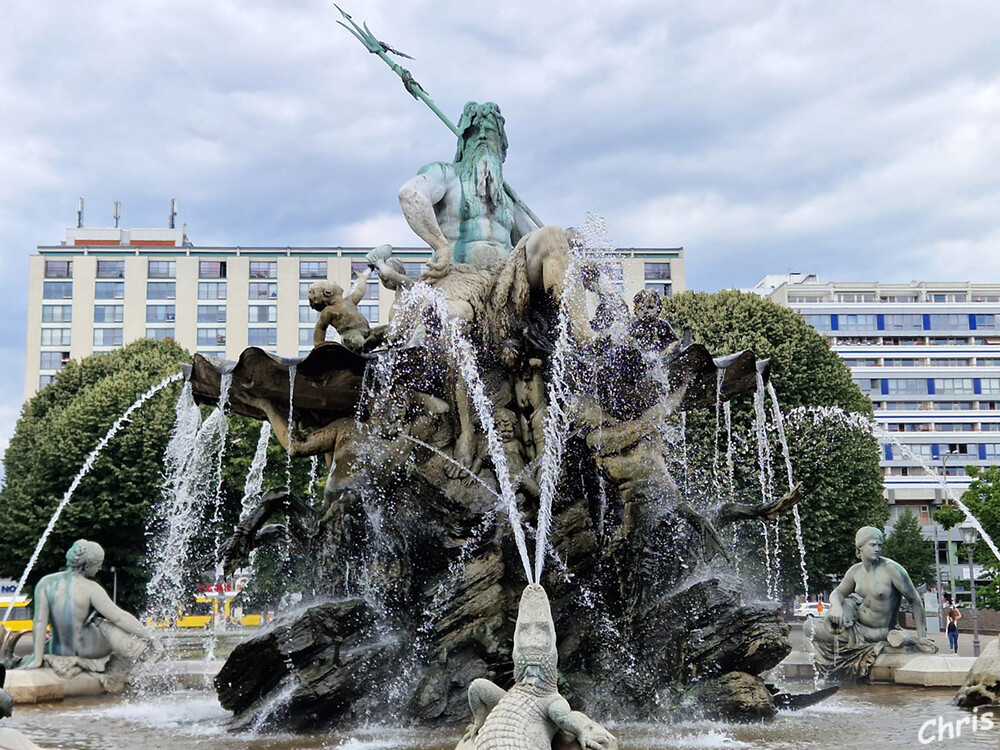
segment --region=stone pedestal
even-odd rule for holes
[[[7,672],[4,688],[11,696],[15,704],[59,701],[63,700],[66,694],[67,681],[61,679],[49,668],[26,670],[11,670]],[[100,688],[98,683],[98,693]]]
[[[897,684],[918,685],[929,687],[958,687],[962,685],[975,661],[973,657],[964,657],[949,655],[918,655],[912,657],[902,666],[895,670],[894,680]]]

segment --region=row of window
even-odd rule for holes
[[[97,260],[96,278],[125,278],[125,260]],[[176,260],[148,260],[147,278],[176,278]],[[73,277],[71,260],[45,260],[44,277],[54,279],[69,279]],[[328,263],[324,261],[300,261],[299,266],[300,278],[315,279],[327,279]],[[227,261],[199,261],[199,278],[226,278],[227,270]],[[249,263],[250,278],[277,278],[277,261],[255,261]]]
[[[901,411],[967,411],[971,410],[992,411],[1000,409],[1000,401],[992,400],[988,401],[873,401],[873,405],[876,410]]]
[[[898,336],[849,336],[837,335],[829,338],[828,343],[832,346],[954,346],[981,345],[997,345],[1000,341],[1000,335],[992,334],[988,337],[978,336],[920,337]]]
[[[992,314],[810,314],[804,316],[807,322],[813,327],[822,332],[845,331],[931,331],[954,330],[968,331],[996,329],[996,315]]]
[[[959,423],[943,422],[896,423],[890,422],[885,425],[886,430],[892,432],[951,432],[1000,431],[1000,422],[984,422],[980,423],[968,422]]]
[[[125,299],[125,282],[95,282],[95,300]],[[73,299],[72,282],[44,282],[43,287],[43,300],[64,300]],[[223,300],[227,298],[227,282],[198,282],[198,300]],[[176,299],[176,282],[147,282],[146,299],[163,300]],[[256,299],[277,300],[277,282],[249,282],[248,297],[252,300]],[[379,284],[377,279],[368,281],[363,299],[374,300],[379,299]],[[311,282],[302,282],[299,286],[299,300],[307,299]]]
[[[834,296],[835,301],[841,303],[915,303],[922,302],[945,303],[995,303],[1000,302],[1000,295],[971,294],[950,292],[946,293],[929,293],[922,299],[919,293],[915,292],[910,294],[886,294],[877,296],[873,293],[840,293]],[[788,299],[788,304],[801,304],[828,303],[832,300],[825,295],[797,295],[789,294]]]
[[[951,453],[957,461],[965,460],[990,460],[1000,457],[1000,443],[976,443],[954,444],[919,443],[915,444],[886,444],[884,448],[885,460],[889,461],[898,460],[912,460],[912,455],[925,459],[939,459],[947,453]]]
[[[123,322],[124,305],[97,305],[94,309],[94,324],[119,324]],[[248,323],[253,324],[277,323],[277,305],[250,305],[248,309]],[[146,305],[146,323],[174,323],[176,315],[175,305]],[[197,323],[227,323],[226,305],[199,305],[197,309]],[[41,332],[41,345],[46,346],[70,345],[70,328],[43,328]],[[67,306],[52,306],[48,313],[43,315],[44,322],[71,322],[71,308]],[[319,313],[307,305],[300,305],[299,310],[299,323],[316,323]],[[372,323],[379,323],[379,309],[377,305],[359,305],[359,311]]]
[[[1000,394],[1000,378],[855,378],[854,381],[863,391],[885,395],[914,394],[923,395],[968,395],[981,394],[996,395]]]
[[[977,357],[971,358],[967,357],[925,358],[883,358],[877,357],[859,358],[843,358],[843,363],[849,367],[913,367],[921,366],[940,367],[973,367],[977,366],[1000,367],[1000,357]]]

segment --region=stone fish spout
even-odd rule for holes
[[[515,685],[507,692],[488,679],[475,679],[469,689],[469,700],[474,719],[455,750],[550,750],[554,747],[602,750],[618,750],[618,740],[602,726],[581,712],[572,710],[557,688],[558,674],[555,629],[547,594],[540,584],[530,584],[524,589],[520,602],[512,655],[514,665]]]

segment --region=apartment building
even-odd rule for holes
[[[890,512],[890,525],[905,507],[913,511],[924,526],[925,537],[943,543],[947,535],[930,516],[946,496],[939,477],[944,476],[950,489],[961,495],[972,480],[963,472],[966,465],[985,466],[1000,464],[1000,284],[913,281],[908,284],[881,284],[877,282],[822,282],[813,274],[766,276],[752,290],[801,313],[851,368],[853,381],[872,399],[877,424],[886,432],[881,440],[883,481]],[[952,543],[960,540],[956,530],[952,529]]]
[[[60,245],[39,246],[29,262],[25,397],[29,397],[49,382],[67,361],[110,350],[141,337],[173,338],[188,350],[234,360],[246,346],[258,346],[285,356],[303,356],[310,350],[317,313],[308,306],[307,289],[318,280],[331,280],[348,289],[358,273],[368,270],[364,258],[370,247],[201,247],[190,242],[184,229],[75,228],[69,229]],[[614,251],[606,261],[628,299],[641,288],[651,288],[667,295],[684,290],[684,248],[622,248]],[[394,294],[382,288],[374,274],[369,278],[359,310],[375,325],[387,322]],[[410,276],[417,277],[431,254],[427,247],[404,247],[393,249]]]

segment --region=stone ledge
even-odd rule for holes
[[[961,687],[976,658],[958,656],[903,653],[884,653],[878,657],[873,667],[870,678],[874,682],[887,682],[906,685],[915,685],[929,687]],[[786,677],[796,678],[812,678],[813,672],[808,652],[794,651],[780,665]]]
[[[11,696],[15,704],[29,704],[60,701],[72,697],[101,695],[105,692],[97,679],[89,674],[81,674],[68,680],[58,677],[50,667],[26,670],[8,669],[3,687]],[[149,674],[155,679],[161,679],[173,686],[190,689],[214,689],[213,679],[222,667],[223,661],[178,660],[161,662],[151,666]]]
[[[66,695],[67,682],[58,677],[49,667],[29,670],[7,670],[4,689],[9,693],[15,704],[30,704],[63,700]]]
[[[961,687],[968,673],[975,662],[975,657],[936,655],[919,655],[913,657],[903,666],[895,670],[894,681],[899,684],[914,685],[920,685],[928,687]]]

